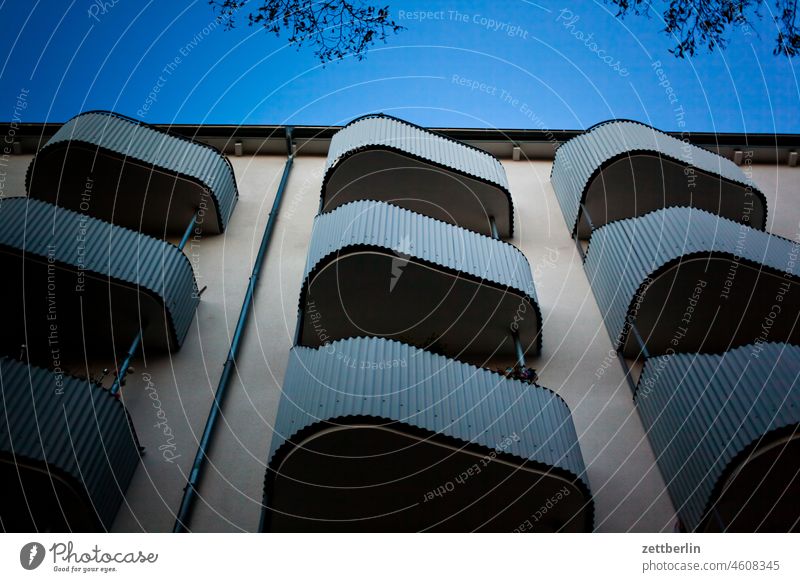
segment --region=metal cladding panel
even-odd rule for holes
[[[732,463],[740,453],[769,432],[800,423],[800,347],[779,343],[768,343],[738,348],[719,355],[679,354],[648,359],[637,387],[636,404],[673,500],[687,529],[692,530],[698,527],[716,499],[722,482],[736,467]]]
[[[86,501],[94,511],[102,528],[109,529],[140,460],[135,433],[122,403],[105,389],[84,379],[62,376],[63,385],[58,387],[54,371],[31,366],[3,357],[0,361],[0,388],[2,395],[0,402],[0,452],[15,456],[18,462],[44,463],[48,470],[67,476],[78,490],[85,489]]]
[[[679,207],[659,210],[640,217],[617,221],[598,228],[593,234],[586,257],[585,268],[594,294],[603,315],[606,327],[616,346],[625,328],[626,317],[632,316],[637,298],[655,272],[667,264],[690,256],[724,253],[795,277],[800,275],[800,261],[796,261],[798,249],[796,244],[787,239],[766,233],[698,209]]]
[[[348,203],[328,213],[318,215],[315,220],[304,277],[328,256],[340,252],[348,246],[373,246],[382,248],[405,258],[411,257],[508,288],[530,298],[538,308],[532,273],[526,257],[513,245],[385,203],[367,200]]]
[[[504,168],[497,158],[487,152],[391,116],[379,114],[362,117],[352,121],[333,136],[329,147],[323,183],[322,199],[325,204],[326,185],[340,163],[351,155],[368,150],[389,150],[479,181],[502,193],[508,214],[508,225],[501,228],[505,235],[512,236],[514,215],[510,190]]]
[[[187,334],[199,301],[191,262],[176,246],[143,234],[43,202],[22,197],[0,200],[0,245],[19,250],[26,255],[35,256],[42,260],[52,260],[76,269],[115,280],[143,289],[160,298],[166,309],[177,346],[181,345]],[[79,253],[78,244],[84,245]]]
[[[585,133],[571,139],[557,149],[551,172],[551,182],[569,230],[574,230],[586,189],[592,176],[604,163],[621,154],[643,150],[651,151],[656,155],[668,158],[748,187],[762,199],[766,213],[766,199],[747,177],[742,170],[731,161],[708,150],[684,142],[645,124],[631,121],[610,121],[593,127]]]
[[[238,198],[238,192],[232,167],[222,153],[208,145],[161,131],[141,122],[110,112],[87,112],[74,117],[61,126],[42,149],[67,145],[71,142],[83,142],[164,170],[192,178],[202,183],[208,190],[214,202],[222,230],[226,227]],[[35,168],[35,160],[31,164],[31,168]]]
[[[398,422],[495,451],[514,433],[520,438],[501,450],[523,461],[531,461],[569,473],[589,496],[584,464],[569,408],[560,397],[548,389],[508,379],[501,375],[398,342],[381,338],[356,338],[338,341],[316,349],[295,346],[291,352],[270,453],[270,460],[282,445],[293,446],[290,439],[299,431],[321,421],[333,421],[349,417],[370,417]],[[351,361],[376,362],[376,369],[348,366]],[[394,363],[379,370],[377,362]]]
[[[328,153],[326,172],[337,163],[347,153],[372,146],[382,146],[389,147],[489,182],[507,191],[509,187],[505,171],[498,159],[484,151],[399,119],[382,115],[376,115],[357,119],[351,122],[333,136]]]

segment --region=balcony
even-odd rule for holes
[[[376,337],[338,341],[317,349],[295,347],[291,353],[271,447],[266,482],[261,531],[592,531],[593,506],[577,437],[567,405],[555,393],[401,343]]]
[[[665,207],[686,206],[704,210],[763,231],[767,217],[766,197],[748,179],[742,170],[729,160],[709,151],[682,141],[641,123],[629,121],[610,121],[595,126],[585,133],[566,142],[557,150],[551,174],[551,182],[568,226],[579,239],[587,240],[594,229],[617,220],[640,216]]]
[[[513,234],[513,207],[504,168],[495,157],[484,151],[390,116],[374,115],[356,119],[335,134],[331,142],[322,189],[321,211],[328,212],[353,201],[369,199],[387,202],[435,219],[491,236],[492,228],[490,218],[494,219],[500,238],[510,238]]]
[[[682,354],[648,359],[636,391],[636,404],[683,527],[688,531],[773,532],[798,531],[800,520],[800,442],[798,430],[800,426],[800,348],[779,343],[761,343],[738,348],[719,355]]]
[[[800,343],[800,328],[797,321],[800,304],[798,282],[800,246],[792,241],[756,230],[699,210],[687,208],[672,208],[654,212],[639,218],[618,221],[597,229],[592,236],[585,264],[586,272],[609,333],[616,347],[628,358],[686,352],[719,353],[735,347],[761,341]]]
[[[386,337],[479,365],[498,360],[515,361],[515,347],[511,332],[515,329],[527,355],[537,355],[541,347],[541,318],[529,264],[523,254],[512,245],[381,202],[359,201],[347,204],[316,218],[310,246],[300,304],[299,345],[317,347],[339,339],[364,336]]]
[[[63,125],[38,153],[29,167],[25,183],[29,197],[49,202],[121,226],[160,238],[182,234],[197,212],[197,230],[206,234],[223,233],[239,195],[230,162],[218,150],[207,145],[174,135],[135,120],[110,112],[87,112],[73,118]]]
[[[0,361],[0,476],[3,486],[0,514],[4,530],[10,532],[71,532],[104,531],[109,530],[139,461],[139,452],[136,436],[122,403],[106,390],[86,380],[71,377],[3,357]]]
[[[178,349],[187,335],[199,300],[191,264],[186,256],[174,245],[43,202],[20,197],[3,199],[0,209],[0,267],[6,277],[0,296],[3,307],[2,353],[17,357],[23,344],[28,358],[49,368],[55,352],[60,360],[73,357],[83,365],[86,355],[101,358],[114,358],[125,350],[133,337],[143,330],[143,342],[148,349]]]

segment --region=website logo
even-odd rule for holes
[[[35,542],[30,542],[23,546],[20,552],[20,562],[23,568],[27,570],[33,570],[40,566],[44,559],[46,552],[44,547],[42,544]]]

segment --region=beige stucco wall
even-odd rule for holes
[[[800,240],[800,166],[795,167],[768,165],[754,165],[749,168],[745,167],[744,170],[751,175],[753,181],[764,193],[767,199],[768,207],[768,223],[767,230],[775,234],[794,240]]]
[[[573,242],[570,237],[549,182],[550,161],[505,161],[516,210],[516,235],[513,241],[531,261],[544,320],[544,347],[541,356],[529,363],[539,371],[540,383],[560,393],[572,409],[596,505],[596,524],[598,531],[673,531],[675,513],[632,401],[631,393],[616,359]],[[285,161],[280,155],[232,158],[241,196],[226,234],[205,238],[185,250],[193,260],[200,287],[207,287],[185,345],[174,355],[152,354],[138,358],[122,394],[147,451],[128,491],[127,504],[120,512],[113,528],[118,531],[170,531],[236,323],[252,265]],[[299,289],[314,215],[317,211],[324,157],[299,156],[295,161],[255,301],[255,309],[240,353],[235,380],[231,383],[191,526],[196,531],[255,531],[258,522],[265,463],[290,347],[294,337]],[[800,226],[800,168],[753,166],[751,175],[769,199],[770,231],[797,239]],[[3,196],[24,194],[24,173],[32,156],[14,156],[7,167]]]

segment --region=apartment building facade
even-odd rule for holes
[[[633,121],[610,121],[581,132],[428,130],[384,114],[364,116],[341,128],[185,126],[161,129],[110,112],[87,112],[61,126],[33,125],[15,131],[16,154],[5,159],[0,231],[9,282],[2,297],[10,312],[3,336],[1,454],[5,481],[16,485],[1,509],[6,530],[236,531],[796,531],[798,391],[797,269],[800,211],[794,136],[673,136]]]

